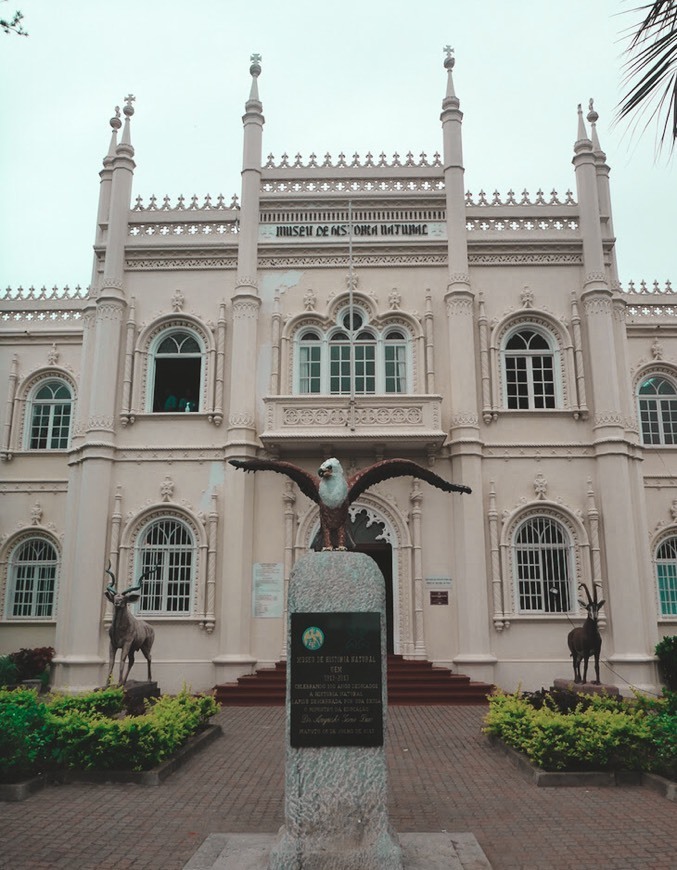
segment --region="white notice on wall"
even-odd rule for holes
[[[253,567],[252,600],[252,613],[254,617],[263,618],[273,618],[282,617],[284,602],[284,576],[282,563],[255,563]]]
[[[452,585],[452,578],[445,576],[431,576],[425,578],[426,586],[431,590],[437,590],[450,589]]]

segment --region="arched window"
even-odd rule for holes
[[[299,340],[299,391],[304,394],[321,393],[321,337],[315,330],[303,332]]]
[[[49,619],[53,617],[58,561],[57,551],[51,542],[41,537],[30,537],[19,544],[11,554],[9,562],[9,580],[7,610],[7,618]]]
[[[335,325],[329,330],[320,332],[317,328],[302,329],[296,340],[297,365],[295,383],[299,394],[322,393],[336,395],[350,395],[352,382],[355,394],[366,395],[389,393],[405,393],[409,387],[408,380],[410,338],[403,328],[386,327],[380,330],[369,324],[366,312],[355,310],[351,321],[350,312],[344,309],[340,312]]]
[[[677,616],[677,536],[664,540],[658,547],[656,552],[655,561],[660,613],[661,616]]]
[[[184,523],[176,519],[167,517],[154,520],[143,529],[137,539],[135,549],[136,577],[150,569],[158,569],[148,578],[143,581],[139,612],[148,614],[187,615],[191,609],[191,597],[194,581],[196,547],[191,531]]]
[[[544,333],[532,327],[523,327],[509,334],[503,348],[504,388],[504,397],[505,405],[508,409],[527,410],[556,408],[555,353],[551,341]]]
[[[152,411],[157,412],[175,412],[198,411],[199,407],[203,369],[204,352],[200,341],[194,333],[184,330],[175,330],[160,334],[153,354],[154,374],[152,381]]]
[[[37,385],[30,400],[30,428],[28,434],[28,448],[38,450],[54,450],[65,449],[69,446],[72,411],[72,395],[70,387],[62,380],[50,379]]]
[[[677,389],[674,383],[666,377],[655,375],[644,379],[638,388],[639,416],[643,443],[671,445],[677,443]]]
[[[517,604],[518,611],[524,613],[562,613],[571,610],[572,594],[572,549],[568,534],[561,524],[549,517],[530,517],[516,529],[513,545],[513,561],[516,578]]]

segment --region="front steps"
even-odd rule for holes
[[[388,705],[481,705],[487,703],[486,697],[493,689],[493,685],[471,681],[469,677],[451,672],[448,668],[436,667],[427,661],[405,660],[402,656],[388,655]],[[285,702],[286,676],[286,662],[280,661],[272,668],[260,669],[254,674],[241,677],[234,683],[217,685],[214,690],[216,701],[225,706],[283,706]]]

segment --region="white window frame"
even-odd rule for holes
[[[576,612],[575,581],[576,560],[573,540],[566,525],[557,518],[547,514],[533,513],[521,519],[516,525],[512,534],[511,549],[513,572],[514,604],[515,613],[521,615],[559,615]],[[546,546],[541,543],[536,543],[530,546],[532,563],[537,570],[532,578],[520,576],[520,559],[517,553],[528,550],[517,542],[520,533],[528,526],[537,522],[547,523],[557,528],[561,533],[564,543],[554,546]],[[560,553],[560,560],[563,559],[566,572],[565,582],[568,595],[568,608],[552,609],[545,606],[549,596],[551,601],[556,601],[559,596],[553,595],[548,596],[546,588],[551,579],[545,575],[552,569],[553,560],[546,555],[554,551]],[[541,607],[522,607],[522,583],[530,580],[540,586]]]
[[[675,382],[675,378],[662,371],[649,372],[644,373],[637,384],[636,391],[637,411],[641,441],[644,446],[653,447],[671,447],[677,445],[677,386]],[[673,393],[662,396],[658,394],[650,395],[641,395],[642,387],[650,380],[660,380],[665,382],[673,388]],[[646,436],[653,434],[646,431],[643,418],[643,402],[648,412],[650,404],[655,418],[652,422],[657,428],[657,434],[658,440],[647,440]],[[674,440],[666,440],[666,433],[664,415],[665,410],[671,419],[672,426],[669,434]],[[674,403],[674,409],[669,408],[669,403]]]
[[[403,395],[410,391],[413,380],[413,340],[410,330],[399,322],[395,324],[386,322],[381,328],[370,322],[366,310],[356,306],[353,311],[362,318],[360,325],[356,330],[354,345],[356,352],[361,348],[373,348],[373,376],[370,372],[366,376],[373,379],[373,389],[366,387],[363,381],[365,376],[361,370],[361,361],[356,353],[354,374],[356,395]],[[295,395],[310,395],[343,396],[351,394],[349,389],[332,390],[332,348],[349,346],[348,341],[343,344],[334,341],[337,334],[348,333],[344,321],[349,312],[348,307],[342,307],[338,312],[335,322],[328,329],[316,324],[307,324],[301,327],[294,338],[294,368],[293,387]],[[320,364],[319,390],[310,392],[302,389],[309,379],[304,371],[307,365],[303,351],[303,347],[314,348]],[[401,358],[394,361],[395,365],[405,370],[397,375],[403,383],[403,389],[387,391],[388,381],[386,370],[390,361],[386,361],[386,348],[396,348]],[[318,335],[319,339],[313,342],[304,342],[304,338],[310,334]],[[388,337],[396,332],[404,338],[392,339]],[[370,338],[360,340],[356,336],[369,334]],[[346,360],[349,364],[349,355]]]
[[[134,542],[134,577],[139,578],[143,572],[157,564],[159,568],[159,575],[153,575],[143,581],[142,594],[136,609],[140,615],[148,616],[191,617],[193,613],[198,563],[198,544],[189,523],[174,515],[155,515],[146,521],[139,529]],[[146,546],[146,537],[153,529],[171,524],[181,528],[188,542],[176,545],[155,543],[150,546]],[[185,609],[173,609],[168,606],[172,584],[187,584],[187,589],[180,594],[186,603]],[[153,590],[159,590],[160,607],[151,607],[146,604],[150,595],[159,594]]]
[[[5,619],[14,622],[51,622],[55,620],[61,557],[58,546],[47,534],[28,532],[15,541],[10,551],[7,565]],[[30,612],[26,614],[15,614],[17,586],[17,576],[20,565],[31,568],[29,579],[30,585]],[[36,542],[51,549],[53,555],[48,560],[24,560],[19,564],[18,558],[22,549],[35,544]],[[38,613],[37,597],[44,589],[40,590],[39,585],[46,579],[51,581],[48,591],[49,603],[49,613]],[[40,569],[49,569],[44,576],[40,577]]]
[[[659,618],[664,619],[677,619],[677,529],[672,529],[670,534],[663,536],[657,544],[654,550],[654,570]],[[659,577],[661,567],[669,568],[668,576],[663,578]],[[669,557],[659,555],[661,550],[669,547],[672,551]],[[667,613],[664,607],[666,601],[669,606]],[[661,583],[662,580],[667,580],[667,583]]]
[[[167,413],[162,409],[154,410],[154,401],[156,386],[156,364],[159,346],[168,338],[179,333],[184,333],[194,339],[200,349],[199,353],[190,353],[162,354],[162,359],[200,359],[200,372],[197,390],[198,412],[204,412],[203,404],[206,393],[205,387],[207,372],[207,354],[204,342],[200,334],[189,325],[183,324],[169,324],[155,336],[149,349],[148,374],[146,394],[146,413]],[[177,406],[176,413],[180,412]]]
[[[24,448],[33,452],[44,452],[63,451],[69,449],[71,441],[74,412],[74,392],[71,384],[63,378],[56,375],[47,375],[38,380],[31,388],[27,404],[24,432]],[[69,411],[67,436],[65,445],[49,446],[54,434],[55,414],[56,407],[68,405]],[[32,446],[35,421],[36,409],[49,407],[47,433],[47,444],[43,446]],[[69,391],[69,401],[55,399],[45,400],[37,398],[38,393],[46,387],[52,387],[54,384]]]
[[[502,385],[502,398],[503,408],[508,411],[534,412],[538,413],[561,409],[563,405],[563,400],[561,378],[561,364],[559,344],[551,332],[536,324],[530,323],[516,324],[505,333],[501,343],[500,362]],[[508,376],[507,359],[526,358],[527,387],[528,408],[515,408],[509,406]],[[553,389],[552,395],[553,401],[553,407],[537,407],[534,385],[534,358],[549,356],[552,363]],[[517,351],[508,350],[507,345],[515,336],[527,331],[532,332],[545,340],[549,350],[537,349],[532,351],[528,349]]]

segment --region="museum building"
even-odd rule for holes
[[[572,120],[574,193],[468,194],[463,183],[462,114],[447,56],[439,154],[264,158],[259,57],[254,55],[243,123],[242,189],[239,199],[133,197],[132,96],[111,120],[112,136],[101,170],[92,284],[87,291],[7,290],[0,300],[0,493],[0,654],[35,645],[56,647],[54,685],[75,690],[102,685],[107,673],[110,606],[104,597],[109,560],[122,590],[150,568],[136,612],[154,627],[153,674],[163,690],[206,689],[285,658],[285,591],[295,560],[309,549],[319,527],[318,509],[288,478],[272,473],[243,474],[226,463],[229,458],[275,457],[315,471],[323,460],[336,455],[350,474],[382,458],[407,457],[473,492],[449,495],[409,476],[388,480],[366,491],[350,508],[355,546],[375,558],[386,580],[389,652],[433,662],[507,689],[540,687],[572,673],[566,634],[585,617],[580,584],[601,586],[602,682],[653,689],[659,685],[653,650],[660,637],[677,633],[677,303],[671,284],[622,288],[617,272],[609,177],[593,105]],[[145,677],[145,663],[138,661],[131,676]]]

